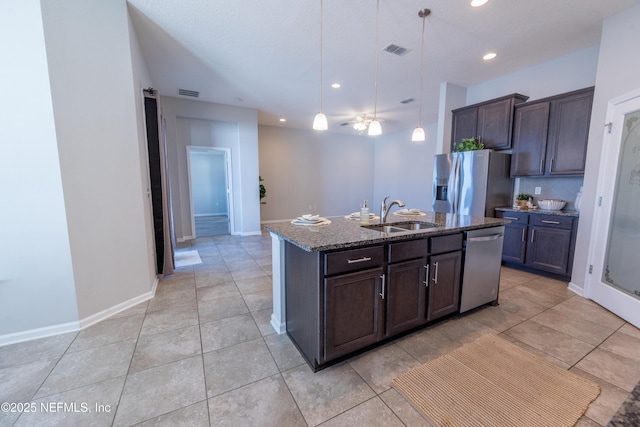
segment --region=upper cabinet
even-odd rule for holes
[[[513,140],[513,151],[511,167],[511,175],[515,177],[532,176],[575,176],[584,174],[588,136],[594,88],[588,88],[515,106]]]
[[[462,139],[476,137],[483,143],[485,149],[511,149],[513,116],[515,105],[525,102],[529,98],[520,94],[513,94],[507,96],[453,110],[452,115],[452,132],[451,151],[455,151],[455,147],[460,143]]]

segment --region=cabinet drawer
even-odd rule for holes
[[[384,265],[384,251],[383,246],[373,246],[375,247],[360,248],[356,249],[325,253],[324,260],[325,269],[324,274],[326,276],[347,272],[365,269]]]
[[[510,220],[512,223],[521,224],[528,224],[529,214],[522,212],[500,211],[496,211],[496,217]]]
[[[389,263],[393,263],[418,258],[428,256],[428,239],[421,239],[419,240],[414,240],[389,244],[389,253],[388,255]]]
[[[430,237],[430,243],[431,253],[435,254],[448,252],[462,249],[463,239],[463,233],[453,234],[440,236]]]
[[[573,218],[571,217],[551,215],[540,214],[538,215],[532,215],[531,220],[532,225],[536,226],[553,227],[555,228],[570,229],[573,227]]]

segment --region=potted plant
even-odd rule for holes
[[[470,151],[481,150],[484,148],[484,144],[480,142],[474,137],[470,138],[463,138],[460,143],[456,146],[455,151],[458,152]]]
[[[525,208],[527,207],[527,203],[531,198],[532,200],[532,195],[524,193],[521,193],[516,196],[517,205],[521,208]]]
[[[262,199],[266,197],[266,188],[261,182],[265,180],[259,176],[259,187],[260,203],[262,204],[266,204],[266,202],[263,202]]]

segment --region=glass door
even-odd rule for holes
[[[611,121],[610,132],[606,129],[600,173],[599,198],[599,206],[596,211],[594,237],[591,242],[593,255],[592,260],[594,269],[587,296],[636,326],[640,326],[640,244],[640,92],[617,101],[610,104],[608,116]]]

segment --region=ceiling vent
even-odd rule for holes
[[[184,96],[195,97],[195,98],[199,97],[199,92],[197,91],[188,90],[182,89],[178,89],[178,94]]]
[[[408,49],[394,44],[390,44],[382,50],[399,56],[402,56],[409,52],[409,49]]]
[[[415,99],[413,98],[409,98],[405,99],[399,102],[402,104],[408,104],[415,101]]]

